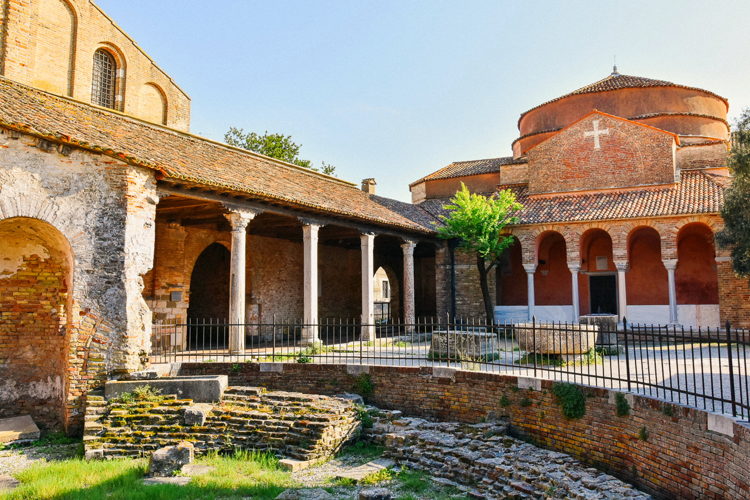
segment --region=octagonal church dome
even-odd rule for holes
[[[524,155],[527,151],[559,130],[574,122],[594,109],[678,134],[684,144],[718,140],[729,140],[729,126],[727,122],[728,102],[725,98],[706,90],[665,81],[619,74],[615,66],[613,73],[603,79],[535,107],[522,114],[518,122],[520,137],[513,142],[513,151],[515,158]]]

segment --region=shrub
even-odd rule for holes
[[[648,429],[644,426],[639,430],[639,438],[643,441],[648,441],[649,437],[649,433]]]
[[[502,395],[499,402],[500,406],[505,408],[506,407],[510,406],[511,403],[509,399],[506,395]]]
[[[630,412],[631,407],[627,400],[626,396],[622,393],[617,392],[615,396],[615,400],[616,412],[617,416],[621,417],[628,416]]]
[[[368,373],[362,373],[355,379],[353,387],[353,391],[361,396],[366,399],[374,392],[374,384],[371,377]]]
[[[585,395],[579,387],[573,384],[567,383],[555,383],[552,388],[552,392],[560,405],[564,416],[569,419],[577,419],[582,417],[585,413]]]

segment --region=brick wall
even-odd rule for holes
[[[479,282],[479,273],[476,266],[476,258],[470,254],[456,248],[455,253],[456,299],[456,316],[460,318],[474,318],[481,319],[485,318],[483,298]],[[438,318],[444,318],[450,313],[451,273],[450,254],[447,248],[440,248],[436,253],[435,263],[436,261],[437,310]],[[488,283],[492,303],[495,304],[496,281],[496,272],[489,272]]]
[[[675,183],[675,138],[671,134],[603,114],[593,113],[529,151],[529,193],[539,193],[584,190],[656,184]],[[598,121],[599,131],[608,130],[607,135],[599,135],[600,148],[596,150],[593,137],[585,137],[584,133],[593,131],[593,121]]]
[[[118,69],[124,72],[118,79],[118,93],[122,99],[117,102],[116,109],[137,117],[183,130],[188,130],[190,121],[190,99],[162,69],[125,33],[90,0],[1,0],[0,10],[7,13],[7,19],[3,19],[4,38],[0,55],[0,75],[58,94],[68,96],[90,103],[93,60],[93,53],[102,47],[112,54],[117,62]]]
[[[722,322],[729,321],[733,327],[744,328],[750,328],[750,279],[738,277],[733,271],[731,262],[727,257],[717,259],[717,269],[719,288],[719,297],[721,317]]]
[[[451,421],[478,422],[487,417],[502,416],[509,418],[513,431],[543,447],[564,452],[663,498],[747,498],[750,493],[750,428],[725,417],[717,417],[700,410],[669,404],[652,398],[628,395],[630,414],[617,417],[612,390],[582,387],[586,396],[586,413],[580,420],[565,419],[551,389],[554,382],[440,368],[354,366],[305,364],[284,364],[282,370],[269,370],[269,364],[242,364],[238,372],[229,364],[202,364],[182,364],[181,375],[228,374],[232,385],[252,385],[299,392],[334,394],[356,390],[356,378],[366,371],[375,386],[370,401],[379,407],[402,410],[407,414]],[[647,440],[642,439],[644,428],[648,435]],[[503,395],[509,404],[502,406]]]

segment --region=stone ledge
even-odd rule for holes
[[[707,430],[719,433],[730,437],[734,437],[734,425],[735,421],[732,417],[711,413],[707,413]]]
[[[432,376],[435,378],[442,378],[446,379],[455,380],[457,369],[453,368],[439,367],[432,367]]]
[[[527,377],[517,377],[517,387],[520,389],[530,389],[538,391],[542,391],[542,379],[531,378]]]
[[[346,367],[346,371],[348,375],[353,375],[355,376],[363,374],[369,374],[370,370],[370,365],[351,365],[347,364]]]
[[[259,371],[262,373],[284,373],[284,365],[281,363],[276,363],[264,362],[259,364]]]
[[[105,396],[107,400],[131,392],[138,387],[147,385],[159,390],[161,394],[172,394],[184,399],[190,399],[197,403],[214,403],[220,401],[222,396],[228,385],[228,375],[214,375],[212,376],[185,376],[169,378],[163,378],[135,381],[110,381],[105,383]]]

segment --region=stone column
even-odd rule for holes
[[[668,273],[669,308],[670,323],[675,325],[678,321],[677,304],[676,289],[675,272],[677,264],[677,259],[664,259],[663,263]]]
[[[573,317],[572,321],[576,324],[579,320],[580,313],[579,292],[579,286],[578,279],[580,268],[580,264],[570,264],[569,262],[568,266],[571,273],[572,297]]]
[[[522,264],[527,274],[527,282],[528,304],[528,316],[530,321],[535,315],[535,302],[534,279],[534,275],[537,265],[535,264]]]
[[[628,269],[629,265],[627,261],[615,261],[615,266],[618,273],[617,281],[618,295],[618,313],[619,321],[622,322],[626,315],[627,302],[626,287],[626,278],[625,274]]]
[[[225,215],[231,226],[232,237],[231,244],[230,277],[229,322],[230,326],[229,331],[229,346],[230,354],[243,354],[245,346],[245,331],[244,324],[245,320],[246,268],[246,229],[250,221],[256,216],[258,212],[240,208],[232,208],[226,207],[230,210]]]
[[[403,303],[404,317],[404,321],[407,333],[414,332],[415,314],[415,292],[414,269],[414,249],[416,245],[416,241],[406,240],[401,246],[403,253],[403,295],[404,299]]]
[[[373,287],[374,279],[374,245],[375,235],[372,233],[363,233],[361,236],[361,273],[362,303],[361,316],[362,330],[361,335],[363,341],[371,341],[375,339],[374,315],[374,291]]]
[[[308,220],[302,220],[303,226],[303,249],[304,255],[303,259],[304,271],[304,311],[303,318],[304,324],[302,332],[302,341],[303,345],[310,345],[319,342],[318,313],[318,232],[321,225]]]

